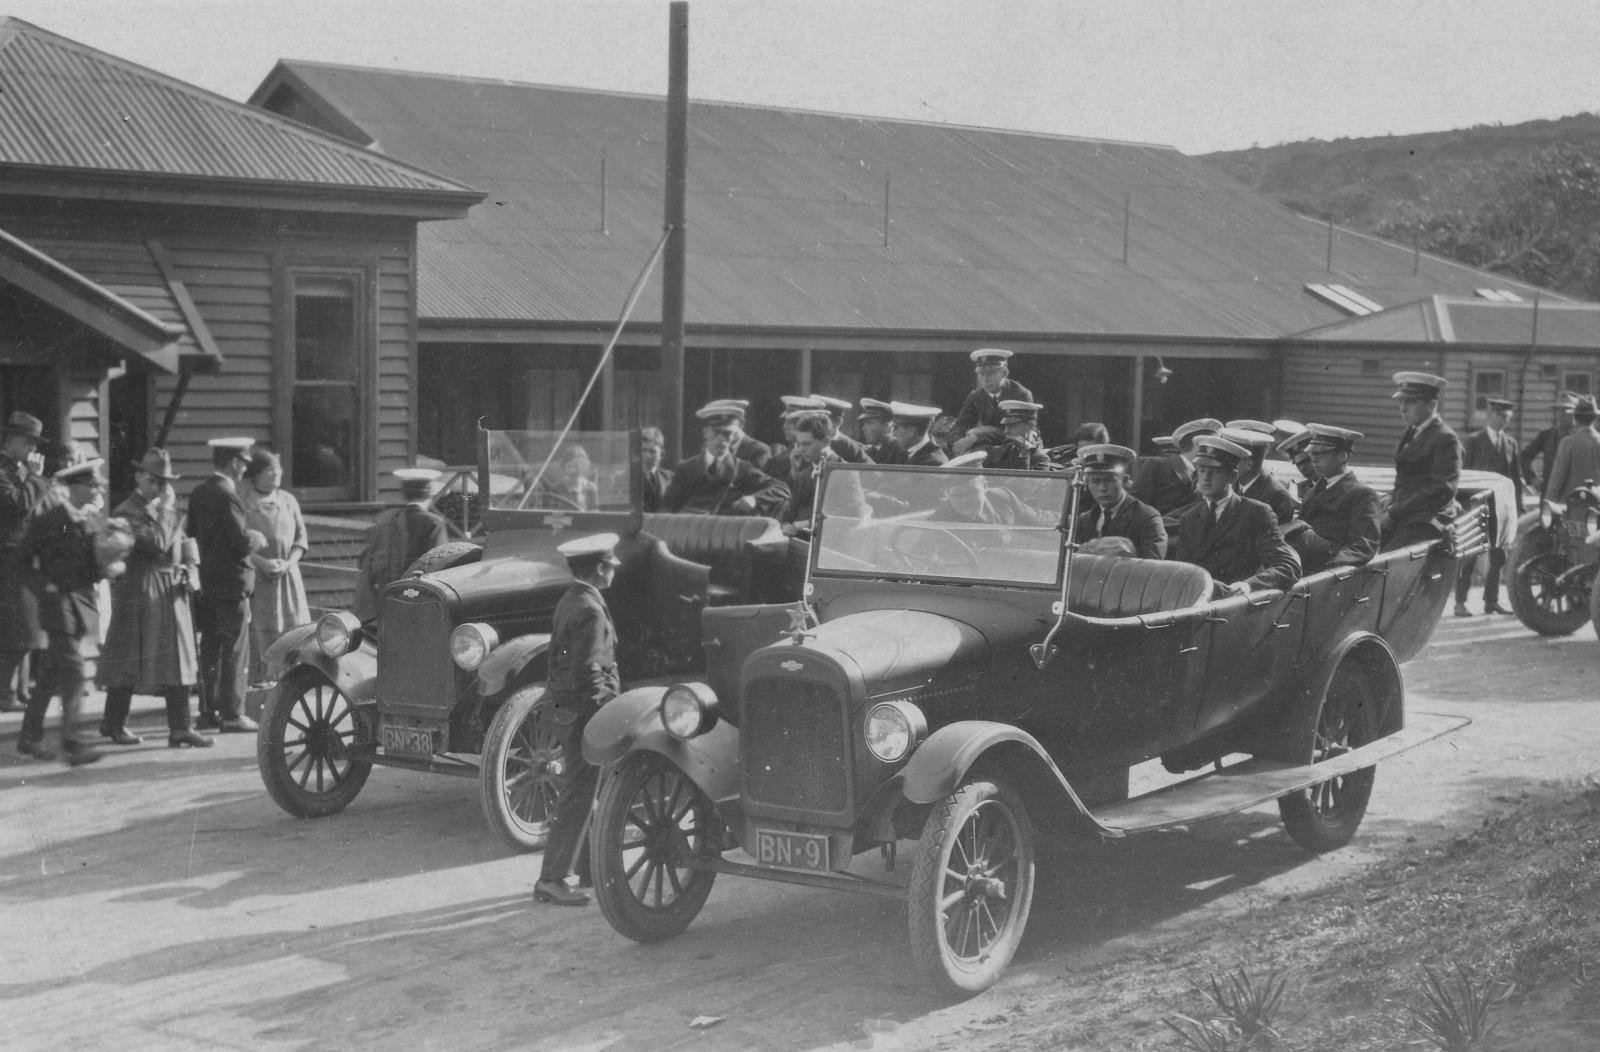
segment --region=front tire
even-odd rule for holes
[[[342,691],[317,671],[301,667],[285,678],[265,702],[257,735],[258,766],[268,794],[285,812],[301,818],[322,817],[342,811],[360,792],[371,771],[370,751],[376,742],[376,718],[371,707],[354,707]]]
[[[543,690],[525,689],[513,693],[496,712],[486,736],[480,762],[480,801],[487,822],[511,850],[524,853],[544,847],[555,814],[561,786],[561,773],[567,761],[559,728],[542,717],[546,710]]]
[[[921,972],[949,993],[968,996],[988,988],[1000,978],[1019,945],[1030,912],[1034,881],[1034,833],[1021,798],[1004,782],[971,781],[934,808],[925,824],[910,882],[908,921],[913,959]]]
[[[1368,767],[1279,798],[1280,816],[1288,833],[1307,852],[1319,854],[1345,846],[1352,839],[1365,815],[1375,778],[1376,767]],[[1330,759],[1376,740],[1380,723],[1379,698],[1366,675],[1342,669],[1330,684],[1319,711],[1316,727],[1300,755],[1312,763]]]
[[[642,751],[626,757],[615,771],[603,777],[592,831],[591,862],[597,900],[607,920],[619,933],[642,944],[662,941],[684,932],[703,907],[716,876],[715,870],[694,868],[695,861],[714,859],[719,852],[720,826],[711,800],[682,771],[660,754]]]
[[[1589,620],[1590,612],[1587,597],[1557,583],[1558,577],[1570,567],[1561,553],[1551,552],[1535,556],[1517,565],[1509,586],[1509,592],[1514,612],[1525,626],[1543,636],[1567,636],[1575,632]]]

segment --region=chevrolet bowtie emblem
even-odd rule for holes
[[[786,660],[780,663],[780,667],[786,671],[797,672],[803,669],[805,665],[801,662],[792,660]]]
[[[546,516],[545,525],[553,531],[559,532],[572,524],[572,516],[560,513],[557,513]]]
[[[402,591],[402,597],[409,599],[414,599],[419,597],[421,593],[419,589],[413,588],[407,588]]]

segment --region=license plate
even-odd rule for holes
[[[386,753],[426,758],[433,754],[434,737],[430,729],[411,726],[385,724],[381,730],[381,739]]]
[[[773,831],[757,829],[754,856],[757,865],[826,873],[830,871],[828,837],[821,835]]]

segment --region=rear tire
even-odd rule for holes
[[[1377,768],[1368,767],[1278,799],[1280,815],[1289,835],[1307,852],[1319,854],[1345,846],[1352,839],[1365,815]],[[1378,696],[1367,676],[1347,664],[1336,673],[1322,702],[1311,740],[1305,743],[1301,758],[1312,763],[1327,760],[1376,740],[1381,725]]]
[[[1578,631],[1590,618],[1590,604],[1587,593],[1559,586],[1555,580],[1570,567],[1567,561],[1560,553],[1550,552],[1534,556],[1518,564],[1511,578],[1509,592],[1513,609],[1519,619],[1526,627],[1543,636],[1566,636]]]

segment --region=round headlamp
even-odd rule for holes
[[[661,698],[660,715],[664,729],[674,739],[685,741],[710,731],[718,721],[716,696],[709,686],[698,683],[672,685]]]
[[[482,623],[464,623],[454,629],[450,638],[450,650],[453,661],[461,669],[471,671],[478,668],[499,643],[498,633],[492,626]]]
[[[891,763],[899,761],[927,737],[927,719],[915,705],[901,700],[876,704],[867,714],[864,727],[864,740],[869,750],[882,762]]]
[[[336,611],[324,615],[316,622],[315,637],[318,648],[328,657],[337,658],[352,652],[360,646],[362,639],[362,631],[359,619],[353,614],[346,611]]]

